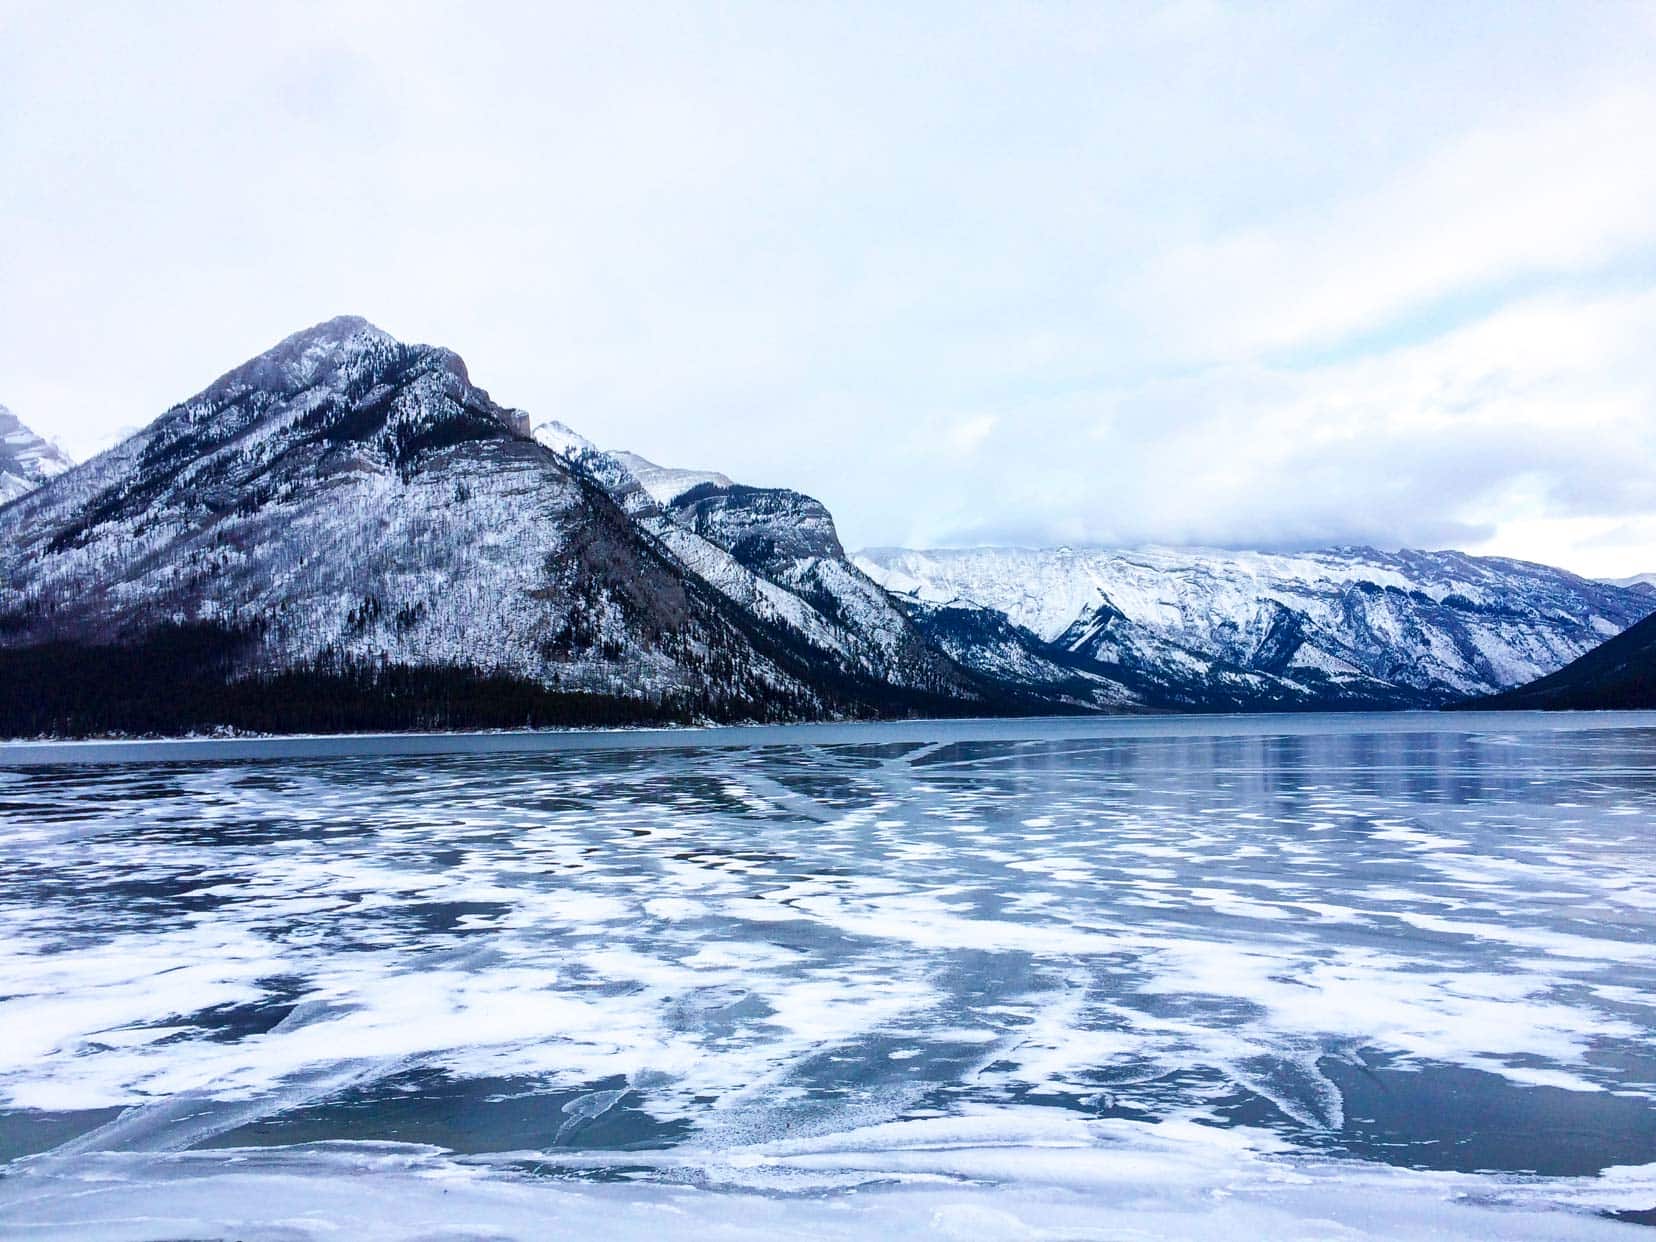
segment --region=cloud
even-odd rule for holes
[[[1556,101],[1530,103],[1498,125],[1455,136],[1380,183],[1348,185],[1331,202],[1319,195],[1281,219],[1166,252],[1153,260],[1132,286],[1134,299],[1192,355],[1233,358],[1340,341],[1353,334],[1385,328],[1408,332],[1419,309],[1468,291],[1501,290],[1527,278],[1594,271],[1628,252],[1656,246],[1656,217],[1647,208],[1656,198],[1656,88],[1625,85],[1561,107]]]
[[[1101,543],[1190,542],[1224,546],[1308,546],[1341,542],[1450,547],[1570,560],[1595,573],[1633,572],[1634,558],[1650,554],[1632,535],[1655,527],[1656,369],[1646,343],[1656,334],[1656,292],[1591,298],[1540,298],[1517,304],[1435,340],[1360,359],[1296,369],[1251,363],[1075,397],[999,449],[961,491],[980,495],[996,477],[1027,481],[998,492],[993,510],[960,502],[939,510],[947,520],[914,531],[915,542],[983,543],[1017,532],[1023,540]],[[1089,432],[1080,442],[1062,433],[1079,426]],[[1598,539],[1595,531],[1623,531],[1617,539]]]
[[[984,414],[962,419],[949,428],[945,435],[944,442],[952,453],[959,456],[968,456],[976,452],[993,431],[998,421],[995,416]]]
[[[977,6],[596,6],[285,2],[267,10],[181,0],[155,12],[118,5],[14,4],[0,12],[0,272],[0,401],[77,448],[150,418],[293,329],[341,312],[363,313],[397,335],[456,347],[497,399],[563,420],[603,444],[819,494],[851,544],[949,540],[1469,543],[1627,571],[1656,567],[1641,417],[1652,407],[1648,293],[1656,288],[1656,95],[1645,63],[1654,21],[1644,9],[1531,4],[1384,8],[1342,0],[1292,0],[1260,10],[1196,2],[1153,9]]]

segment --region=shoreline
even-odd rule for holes
[[[0,769],[81,764],[208,762],[479,754],[525,754],[624,749],[690,749],[763,745],[819,745],[914,741],[1054,741],[1142,737],[1244,737],[1299,736],[1337,731],[1340,723],[1353,732],[1481,734],[1498,731],[1569,732],[1598,729],[1656,729],[1656,711],[1509,711],[1455,712],[1418,710],[1365,713],[1335,712],[1220,714],[1202,713],[1129,716],[976,717],[719,725],[384,733],[296,734],[225,737],[0,741]]]

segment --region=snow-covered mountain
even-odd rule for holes
[[[9,409],[0,405],[0,504],[4,504],[33,490],[52,478],[70,469],[74,463],[62,449],[32,431]]]
[[[358,318],[337,318],[297,334],[227,374],[114,448],[0,506],[0,729],[15,732],[187,727],[352,728],[705,718],[789,718],[874,713],[1424,706],[1508,688],[1551,672],[1656,609],[1656,596],[1518,562],[1433,553],[1341,549],[1297,555],[1179,550],[1081,551],[845,552],[827,508],[793,490],[746,486],[717,471],[668,469],[631,453],[606,451],[570,427],[495,403],[450,350],[402,343]]]
[[[399,682],[404,701],[436,697],[432,723],[479,722],[453,706],[459,698],[534,704],[537,720],[558,714],[529,690],[575,696],[603,717],[796,717],[986,702],[979,681],[924,644],[905,615],[846,563],[820,572],[850,574],[887,608],[883,625],[860,629],[743,565],[742,558],[670,519],[642,487],[567,444],[555,450],[531,437],[528,416],[494,403],[450,350],[401,343],[358,318],[339,318],[294,335],[169,411],[121,445],[0,510],[0,647],[33,651],[54,643],[78,677],[92,651],[165,649],[138,669],[173,666],[203,715],[228,712],[210,686],[302,675],[316,692],[349,702],[328,719],[380,719],[359,704],[397,670],[443,671],[446,679]]]
[[[1363,547],[1294,554],[1155,548],[1132,550],[986,548],[953,551],[867,550],[855,557],[863,571],[908,602],[912,614],[927,632],[970,609],[993,609],[1047,648],[1081,660],[1120,685],[1125,703],[1219,707],[1318,705],[1433,705],[1520,685],[1558,669],[1656,609],[1656,599],[1638,590],[1593,582],[1551,567],[1452,552],[1382,552]],[[990,668],[1002,657],[943,639],[946,649],[967,666]]]

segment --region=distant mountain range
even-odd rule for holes
[[[341,317],[290,337],[77,469],[8,431],[8,476],[28,479],[0,512],[0,733],[458,727],[920,714],[1425,706],[1510,688],[1557,669],[1656,609],[1656,596],[1528,564],[1459,555],[1343,549],[1294,556],[1176,551],[872,551],[848,558],[825,506],[793,490],[747,487],[715,471],[677,470],[597,446],[569,427],[496,404],[448,349],[401,343],[362,320]]]
[[[1656,610],[1656,597],[1532,563],[1458,553],[1338,548],[1298,554],[1155,548],[1130,550],[988,548],[956,551],[865,550],[855,563],[903,601],[918,625],[967,666],[992,671],[1005,659],[1005,641],[978,637],[986,631],[973,613],[986,609],[1005,617],[1056,659],[1059,653],[1116,682],[1120,704],[1198,708],[1436,706],[1517,686],[1551,672]]]
[[[36,434],[6,407],[0,405],[0,504],[16,499],[69,469],[74,464],[67,454],[56,445]]]

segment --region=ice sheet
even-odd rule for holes
[[[12,1161],[0,1204],[54,1237],[107,1218],[110,1237],[197,1237],[202,1220],[241,1236],[317,1236],[348,1204],[352,1162],[385,1161],[372,1194],[400,1185],[384,1237],[454,1194],[475,1234],[513,1236],[522,1212],[648,1220],[680,1212],[697,1228],[940,1232],[942,1236],[1190,1236],[1270,1225],[1275,1236],[1315,1236],[1319,1212],[1356,1236],[1427,1236],[1433,1222],[1495,1211],[1513,1237],[1598,1229],[1582,1211],[1656,1208],[1649,1172],[1605,1174],[1656,1162],[1656,909],[1645,900],[1656,811],[1656,734],[1638,729],[1487,734],[1379,731],[1346,727],[1295,736],[1037,736],[912,739],[726,747],[0,771],[0,1131]],[[299,1223],[227,1216],[265,1181],[317,1215]],[[173,1204],[165,1228],[138,1220],[142,1202]]]

